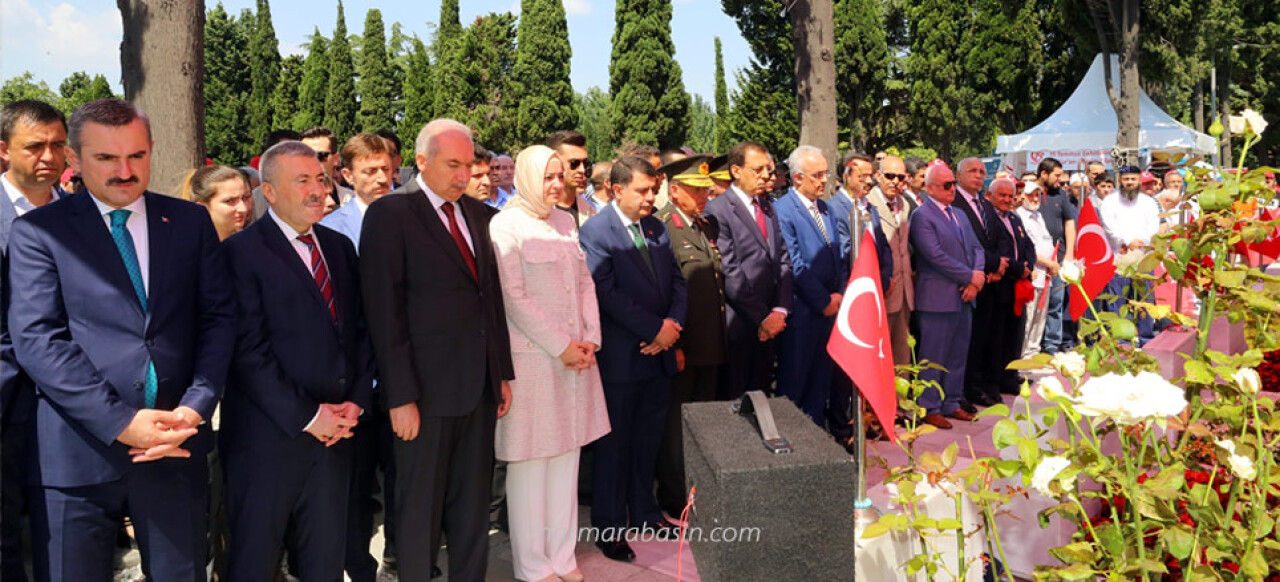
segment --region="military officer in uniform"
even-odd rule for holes
[[[714,400],[717,388],[719,367],[724,362],[726,345],[724,285],[719,253],[715,246],[718,228],[714,217],[702,215],[713,185],[709,167],[710,156],[694,156],[670,162],[658,170],[668,178],[670,202],[656,214],[665,223],[678,264],[687,283],[688,295],[687,321],[681,336],[676,344],[677,372],[657,469],[658,503],[667,514],[678,518],[686,502],[680,409],[683,403]]]

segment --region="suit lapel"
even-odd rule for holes
[[[453,263],[474,281],[472,274],[447,227],[442,221],[427,195],[417,186],[415,180],[410,188],[406,190],[405,195],[412,197],[413,202],[411,205],[425,229],[429,234],[443,249],[445,255],[449,257]],[[479,266],[477,262],[477,272],[479,272]],[[473,246],[475,240],[473,235]],[[470,221],[468,223],[470,229]]]
[[[484,212],[482,204],[465,196],[459,199],[457,206],[462,212],[472,243],[472,252],[476,265],[477,277],[483,277],[488,268],[488,254],[481,251],[490,245],[487,228],[480,228],[480,213]]]
[[[346,262],[346,255],[342,247],[340,237],[345,239],[345,236],[332,231],[315,228],[315,234],[323,254],[333,288],[335,299],[335,306],[338,316],[336,322],[337,327],[340,331],[344,323],[342,314],[347,313],[353,299],[353,290],[345,286],[350,278],[346,275],[352,267]],[[317,296],[321,297],[317,288]]]
[[[648,279],[656,283],[656,272],[650,270],[649,266],[645,262],[639,250],[635,245],[634,238],[631,231],[623,225],[621,216],[613,204],[608,207],[613,211],[615,219],[609,222],[610,227],[615,233],[616,238],[623,243],[626,250],[625,254],[633,264],[633,268],[647,275]],[[639,223],[642,235],[646,240],[646,245],[650,241],[643,221]],[[651,244],[650,257],[653,258],[653,252]]]
[[[0,182],[0,253],[7,253],[7,247],[10,230],[10,226],[17,217],[16,209],[10,199],[5,187]]]
[[[173,271],[169,267],[171,256],[175,249],[173,242],[175,226],[163,208],[164,204],[155,197],[159,195],[148,192],[144,194],[147,211],[149,265],[148,304],[151,314],[156,312],[156,302],[165,297],[169,282],[168,276]]]
[[[72,232],[84,241],[78,251],[83,257],[83,263],[92,269],[99,271],[104,279],[113,285],[131,307],[144,320],[146,315],[142,310],[122,258],[111,235],[110,230],[89,193],[83,192],[73,196],[67,203],[71,205],[69,220]]]
[[[754,212],[752,208],[743,205],[740,197],[736,194],[736,190],[732,190],[724,194],[732,197],[728,200],[734,209],[734,214],[746,229],[752,233],[752,237],[769,253],[769,246],[760,232],[754,217]],[[766,219],[766,227],[768,222]]]
[[[291,241],[272,219],[266,217],[256,222],[253,227],[258,229],[265,247],[284,263],[285,267],[307,291],[319,305],[324,306],[325,302],[322,296],[308,265],[304,264],[293,246]]]

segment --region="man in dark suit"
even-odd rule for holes
[[[662,446],[657,467],[657,496],[659,505],[668,515],[679,516],[688,501],[683,460],[681,407],[684,403],[709,401],[715,398],[719,380],[719,369],[725,360],[725,310],[724,285],[719,252],[715,247],[717,227],[714,218],[703,215],[713,181],[709,176],[709,156],[693,156],[664,165],[660,170],[668,178],[670,203],[656,214],[666,228],[687,289],[687,317],[681,336],[674,346],[678,371],[674,379],[671,403],[668,409]]]
[[[976,364],[983,367],[981,376],[987,379],[983,394],[990,401],[1000,401],[1001,393],[1018,394],[1021,380],[1016,371],[1006,369],[1009,362],[1020,357],[1023,334],[1022,318],[1014,314],[1016,288],[1020,281],[1029,280],[1036,258],[1034,245],[1026,233],[1019,217],[1013,211],[1017,184],[1010,178],[1001,178],[992,182],[987,194],[987,201],[992,210],[987,232],[988,239],[992,240],[1002,261],[1007,260],[1007,268],[1001,278],[988,284],[983,294],[990,296],[989,328],[984,336],[992,345],[983,351],[985,356]]]
[[[18,362],[35,382],[39,400],[32,423],[28,472],[37,580],[110,581],[116,532],[124,516],[130,516],[141,551],[143,573],[151,580],[204,580],[208,470],[205,458],[213,437],[206,422],[220,398],[234,343],[234,297],[219,242],[208,213],[196,205],[147,191],[151,146],[149,122],[143,113],[123,100],[105,99],[84,104],[71,117],[69,132],[72,165],[81,173],[87,191],[32,211],[15,221],[10,239],[11,329]]]
[[[957,181],[954,208],[964,213],[971,228],[984,250],[985,272],[988,284],[1001,281],[1008,266],[1008,258],[1001,256],[996,246],[996,241],[988,234],[997,220],[993,209],[982,193],[986,175],[985,165],[979,158],[966,158],[957,163],[956,176]],[[978,293],[972,324],[974,342],[970,347],[965,375],[964,400],[961,407],[970,413],[977,412],[973,405],[989,406],[1000,399],[990,396],[988,387],[994,380],[986,376],[987,369],[981,362],[988,360],[993,349],[990,333],[994,324],[994,289],[988,286]]]
[[[347,237],[317,223],[323,218],[329,180],[311,148],[300,142],[284,142],[268,150],[262,157],[263,192],[272,207],[266,217],[227,241],[227,255],[238,297],[238,338],[236,356],[222,411],[220,444],[226,476],[231,528],[228,577],[234,580],[268,580],[277,568],[288,524],[294,522],[292,543],[302,580],[341,580],[343,570],[349,488],[355,451],[349,439],[363,411],[372,411],[373,356],[363,320],[355,248]]]
[[[783,331],[792,302],[792,269],[787,249],[780,232],[776,215],[767,194],[775,167],[766,149],[756,142],[741,142],[731,149],[728,160],[734,182],[728,191],[708,203],[706,213],[718,221],[717,246],[721,253],[725,279],[729,349],[725,371],[718,394],[720,399],[735,399],[748,390],[772,391],[775,359],[775,338]]]
[[[596,288],[600,312],[602,343],[598,358],[611,428],[611,432],[594,443],[592,525],[604,532],[597,544],[606,557],[627,562],[635,558],[621,531],[629,526],[670,531],[653,494],[654,472],[672,386],[671,380],[677,369],[673,347],[680,336],[686,313],[687,288],[661,220],[651,216],[659,182],[657,170],[646,160],[632,156],[616,160],[610,174],[615,201],[581,226],[580,238]]]
[[[66,158],[66,119],[56,107],[40,101],[20,100],[5,106],[0,113],[0,158],[10,166],[0,177],[0,433],[0,576],[0,580],[26,581],[22,543],[22,515],[26,497],[22,466],[28,425],[35,406],[35,393],[29,379],[20,369],[15,358],[7,323],[8,295],[6,250],[13,221],[27,212],[58,199],[61,194],[58,183]]]
[[[774,203],[778,224],[790,258],[793,276],[793,299],[787,327],[781,334],[778,361],[777,392],[788,397],[819,426],[826,428],[824,415],[830,394],[833,362],[824,348],[842,300],[842,294],[847,283],[847,272],[843,249],[848,236],[841,221],[834,217],[822,199],[828,175],[828,163],[817,147],[801,145],[787,158],[794,188]]]
[[[922,380],[936,382],[937,388],[930,388],[918,397],[918,403],[925,411],[924,422],[946,430],[952,427],[946,416],[965,421],[972,420],[974,416],[960,408],[966,363],[970,342],[973,301],[986,282],[984,251],[968,224],[952,206],[956,199],[955,176],[943,162],[935,162],[926,173],[925,191],[928,195],[911,219],[910,239],[917,257],[916,309],[920,319],[921,337],[918,346],[919,357],[942,366],[946,370],[929,369],[920,374]]]
[[[464,196],[474,152],[470,129],[454,120],[440,119],[425,125],[416,142],[417,178],[371,205],[365,218],[360,250],[363,296],[383,394],[395,435],[398,567],[401,581],[428,581],[444,530],[448,532],[449,580],[483,581],[488,555],[488,519],[496,418],[505,414],[511,401],[509,381],[514,377],[508,332],[495,259],[488,231],[489,213],[478,200]]]

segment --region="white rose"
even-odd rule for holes
[[[1135,376],[1124,374],[1110,374],[1092,378],[1080,387],[1079,394],[1075,401],[1077,411],[1084,415],[1105,417],[1121,425],[1130,425],[1146,421],[1153,421],[1163,424],[1168,417],[1181,413],[1187,405],[1183,391],[1156,374],[1149,372],[1140,372]]]
[[[1232,135],[1241,135],[1245,133],[1247,124],[1245,118],[1242,116],[1228,115],[1228,129]]]
[[[1044,401],[1050,402],[1059,397],[1065,397],[1066,394],[1061,383],[1056,377],[1048,376],[1040,380],[1037,386],[1037,392]]]
[[[1259,393],[1261,382],[1259,374],[1253,368],[1241,368],[1232,375],[1232,379],[1241,390],[1245,393],[1255,395]]]
[[[1070,466],[1070,461],[1063,457],[1052,456],[1048,457],[1044,457],[1037,466],[1031,478],[1031,487],[1045,496],[1053,497],[1057,495],[1049,489],[1050,485],[1061,472]]]
[[[1242,112],[1242,116],[1250,132],[1256,135],[1261,135],[1265,130],[1268,124],[1261,114],[1251,109],[1247,109]]]
[[[1087,365],[1085,357],[1081,354],[1077,352],[1059,352],[1052,357],[1050,364],[1057,370],[1064,375],[1072,378],[1078,382],[1083,376],[1087,370]]]
[[[1082,275],[1082,270],[1078,262],[1074,261],[1066,261],[1060,266],[1059,275],[1061,278],[1069,283],[1075,284],[1080,282]]]
[[[1228,452],[1228,457],[1227,462],[1233,474],[1237,477],[1246,481],[1253,481],[1256,477],[1256,471],[1252,459],[1235,453],[1235,442],[1226,440],[1219,440],[1214,443]]]

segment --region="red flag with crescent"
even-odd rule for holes
[[[893,429],[897,407],[894,368],[885,301],[880,282],[878,261],[872,231],[868,230],[862,240],[827,348],[828,353],[850,378],[872,410],[890,438],[897,441]]]
[[[1075,246],[1075,259],[1081,264],[1082,270],[1081,286],[1071,285],[1070,315],[1073,320],[1078,320],[1088,308],[1088,304],[1101,293],[1114,276],[1116,270],[1112,248],[1091,201],[1087,198],[1078,216]],[[1085,295],[1081,294],[1080,287],[1084,288]]]
[[[1236,252],[1247,257],[1251,265],[1256,266],[1260,264],[1264,258],[1274,261],[1280,258],[1280,228],[1271,225],[1271,231],[1267,238],[1255,243],[1246,243],[1242,241],[1236,245]],[[1236,230],[1241,230],[1245,226],[1250,224],[1267,223],[1280,219],[1280,209],[1263,209],[1257,221],[1238,221],[1235,226]]]

